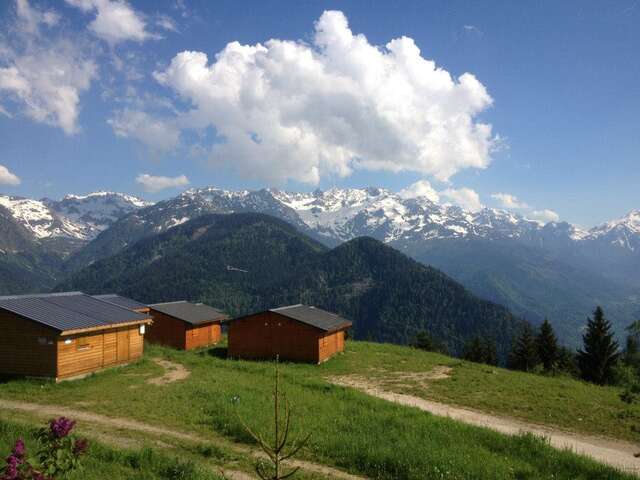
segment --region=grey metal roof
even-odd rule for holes
[[[333,313],[311,306],[299,304],[289,306],[271,309],[269,311],[276,313],[312,326],[327,332],[331,332],[341,330],[353,326],[351,322]]]
[[[127,297],[125,297],[115,294],[103,294],[99,295],[94,295],[93,297],[103,301],[117,305],[132,310],[145,309],[149,307],[147,305]]]
[[[139,314],[125,308],[103,301],[80,292],[66,292],[62,293],[4,296],[0,297],[0,308],[52,328],[61,332],[73,330],[107,327],[121,323],[140,322],[148,321],[148,316]]]
[[[194,325],[198,325],[214,321],[220,321],[229,317],[219,310],[202,303],[195,303],[184,301],[172,302],[153,304],[148,305],[150,308],[157,311]]]

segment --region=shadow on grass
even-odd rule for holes
[[[217,358],[223,359],[227,359],[228,355],[228,351],[227,347],[214,347],[210,349],[209,348],[206,352],[202,352],[210,356]]]

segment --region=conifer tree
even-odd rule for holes
[[[636,373],[640,373],[640,320],[637,320],[627,327],[628,337],[627,335],[626,344],[623,356],[623,360],[625,364],[635,369]]]
[[[515,369],[525,371],[532,371],[539,362],[536,341],[533,331],[530,325],[526,322],[521,334],[513,347],[509,360],[509,367]]]
[[[485,355],[483,343],[480,338],[481,337],[476,336],[466,342],[464,348],[462,357],[466,360],[478,363],[484,363],[484,355]]]
[[[549,372],[553,370],[558,359],[558,349],[559,351],[557,340],[553,328],[547,318],[540,327],[540,331],[536,339],[537,352],[539,360],[542,364],[545,372]]]
[[[466,360],[478,363],[483,363],[491,365],[497,365],[498,363],[497,349],[495,341],[477,336],[466,342],[464,348],[462,358]]]
[[[598,306],[594,312],[593,318],[588,319],[586,331],[583,336],[583,348],[577,351],[578,366],[583,379],[589,381],[599,384],[611,383],[614,378],[614,369],[619,357],[618,343],[615,341],[611,324],[605,317],[602,308]]]
[[[490,338],[485,338],[482,345],[483,351],[483,362],[489,365],[498,366],[498,357],[497,348],[495,340],[489,339]]]
[[[576,364],[576,355],[575,351],[563,346],[560,346],[558,351],[557,362],[557,370],[564,373],[568,374],[573,377],[579,377],[579,373],[578,368]]]
[[[429,333],[421,329],[416,335],[415,341],[413,342],[413,346],[416,348],[427,351],[436,351],[435,343]]]

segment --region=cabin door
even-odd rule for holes
[[[129,358],[129,329],[124,329],[117,332],[117,362],[126,362]]]

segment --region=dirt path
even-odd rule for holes
[[[359,376],[329,377],[330,382],[337,385],[354,388],[373,396],[389,401],[416,408],[440,416],[448,417],[467,424],[488,428],[506,434],[512,435],[527,432],[546,437],[552,446],[562,449],[566,448],[578,453],[591,457],[596,460],[629,472],[640,473],[640,459],[633,455],[640,450],[640,446],[625,442],[592,436],[576,434],[533,424],[510,418],[496,416],[468,409],[427,400],[410,395],[396,393],[385,390],[372,381]]]
[[[175,363],[168,360],[158,358],[154,358],[153,361],[158,365],[165,369],[165,374],[160,377],[154,378],[147,380],[147,383],[154,385],[163,386],[178,381],[186,379],[190,376],[190,372],[181,364]]]
[[[172,438],[200,443],[209,443],[211,440],[194,434],[179,432],[172,429],[160,427],[133,420],[108,416],[60,406],[45,405],[6,400],[0,400],[0,409],[28,412],[46,418],[57,416],[66,416],[78,421],[106,426],[116,429],[123,429],[147,434],[164,436]],[[323,475],[329,478],[334,478],[344,480],[366,480],[366,477],[353,475],[331,467],[302,460],[291,460],[286,464],[292,467],[298,467],[302,470]],[[263,453],[249,447],[229,443],[231,448],[240,454],[250,455],[259,458],[265,457]],[[242,472],[229,471],[229,477],[233,480],[247,480],[255,478]]]

